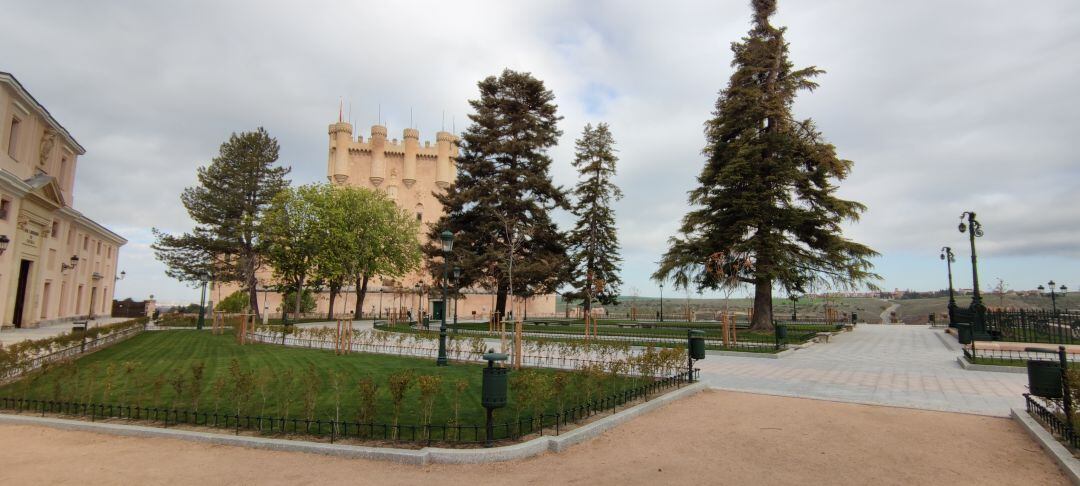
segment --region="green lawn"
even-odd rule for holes
[[[400,415],[400,424],[422,424],[418,377],[428,375],[441,378],[441,387],[435,398],[431,423],[444,424],[453,419],[455,389],[459,381],[466,387],[460,395],[459,424],[482,424],[484,412],[480,405],[481,365],[454,363],[447,367],[436,367],[433,360],[369,354],[334,355],[331,351],[291,348],[265,344],[236,345],[231,335],[216,336],[204,331],[177,330],[144,333],[117,345],[0,388],[0,397],[26,398],[194,409],[193,389],[199,390],[199,411],[236,413],[237,383],[245,383],[229,370],[234,360],[241,371],[251,370],[254,384],[247,404],[241,404],[241,415],[285,416],[287,403],[289,418],[306,418],[305,397],[312,397],[313,419],[335,418],[333,376],[340,376],[340,420],[355,420],[362,399],[358,382],[368,376],[378,387],[374,421],[391,424],[394,415],[387,378],[405,369],[414,372],[413,385],[405,394]],[[567,407],[636,383],[634,379],[613,377],[609,374],[539,370],[512,373],[511,383],[520,382],[521,377],[532,376],[543,394],[546,411],[555,411],[557,401]],[[514,418],[518,405],[533,397],[516,397],[512,387],[510,406],[502,412],[504,418]],[[192,366],[205,365],[200,387],[192,387]],[[556,373],[567,384],[557,398],[553,391]]]

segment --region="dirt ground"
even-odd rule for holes
[[[120,437],[31,426],[0,425],[0,485],[73,484],[323,484],[415,484],[432,481],[450,485],[505,484],[1005,484],[1069,484],[1047,455],[1010,419],[713,391],[686,399],[639,418],[561,454],[549,454],[523,461],[485,465],[436,465],[421,467],[382,462],[211,445],[169,439]]]

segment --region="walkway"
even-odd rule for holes
[[[697,364],[702,370],[702,379],[713,388],[766,394],[999,416],[1008,416],[1010,407],[1021,407],[1026,386],[1026,374],[968,371],[959,367],[955,358],[961,354],[954,338],[939,330],[932,330],[924,326],[871,325],[861,324],[854,331],[833,336],[832,342],[798,350],[779,359],[710,356]],[[950,339],[955,350],[945,345],[945,339]]]

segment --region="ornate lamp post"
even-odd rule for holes
[[[418,329],[422,321],[420,318],[419,306],[420,304],[419,300],[420,290],[420,283],[418,282],[414,284],[415,306],[416,313],[414,317],[415,317]]]
[[[442,243],[442,249],[444,258],[443,295],[444,306],[448,299],[449,260],[453,248],[454,236],[449,230],[444,230],[440,236]],[[439,346],[437,362],[437,366],[448,366],[448,361],[446,354],[446,339],[447,335],[446,322],[446,311],[442,312],[439,336]]]
[[[197,329],[199,330],[203,329],[205,317],[205,305],[207,284],[209,279],[209,275],[204,275],[202,280],[201,287],[201,295],[199,313],[197,323]]]
[[[797,313],[796,304],[799,299],[797,294],[791,293],[788,298],[792,301],[792,322],[797,321]]]
[[[457,323],[458,325],[458,296],[460,293],[460,288],[458,288],[454,298],[454,333],[457,334],[458,332]],[[460,279],[461,273],[461,268],[457,266],[453,266],[453,272],[455,287],[458,287]],[[444,308],[444,315],[446,311]]]
[[[960,216],[961,221],[957,229],[962,233],[968,233],[970,243],[973,280],[973,298],[969,309],[972,313],[974,318],[973,327],[973,337],[979,335],[985,334],[985,313],[986,309],[983,303],[979,288],[979,283],[977,269],[977,258],[975,241],[977,237],[983,237],[983,231],[980,224],[976,219],[976,213],[969,211],[965,211]],[[967,223],[963,222],[966,217]]]
[[[1057,314],[1056,303],[1056,298],[1057,294],[1055,291],[1055,287],[1056,283],[1052,280],[1048,282],[1048,285],[1052,302],[1052,310],[1055,315]],[[1068,289],[1065,285],[1061,285],[1059,289],[1062,295],[1066,293]],[[1041,285],[1040,285],[1036,288],[1041,292],[1048,290]]]
[[[659,283],[660,295],[660,321],[662,322],[664,321],[663,302],[663,283]]]
[[[951,263],[955,262],[955,257],[950,247],[947,246],[942,248],[940,258],[947,262],[948,287],[949,297],[948,304],[949,326],[954,328],[956,323],[955,318],[955,310],[957,306],[955,300],[951,269]]]

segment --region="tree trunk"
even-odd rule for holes
[[[338,284],[331,284],[329,287],[329,307],[327,316],[327,320],[334,320],[334,308],[337,296],[342,286]]]
[[[768,331],[773,329],[772,294],[772,280],[759,277],[755,284],[755,293],[753,309],[753,317],[749,329],[756,331]]]
[[[360,319],[363,312],[363,306],[366,295],[369,277],[366,274],[357,279],[356,290],[357,288],[356,304],[354,314],[354,319]]]
[[[508,288],[507,284],[500,282],[496,291],[496,302],[495,309],[492,310],[498,313],[501,317],[506,317],[506,311]]]
[[[255,314],[257,320],[261,318],[261,313],[258,304],[258,294],[257,283],[255,273],[255,269],[253,264],[248,264],[245,269],[246,279],[246,285],[248,292],[250,310]],[[249,257],[248,261],[254,263]]]

